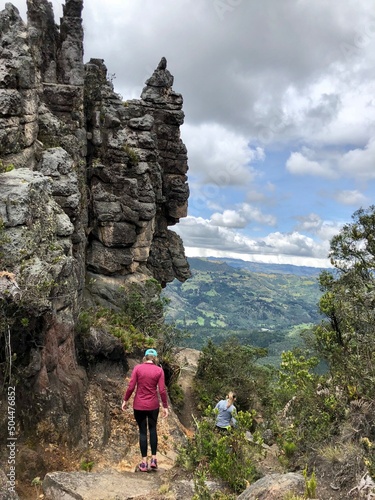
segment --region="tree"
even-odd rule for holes
[[[204,406],[213,405],[219,400],[225,397],[226,393],[231,390],[236,393],[236,400],[238,408],[247,411],[254,408],[261,399],[269,395],[268,387],[270,378],[270,370],[255,363],[258,359],[267,355],[266,349],[245,345],[241,345],[238,339],[231,337],[219,345],[215,345],[210,339],[203,349],[198,364],[195,383],[197,396]]]
[[[329,363],[331,374],[341,381],[350,394],[372,395],[375,379],[375,273],[375,205],[365,210],[361,209],[353,213],[353,222],[344,226],[339,234],[331,240],[330,255],[331,261],[336,269],[332,272],[324,271],[319,278],[321,288],[324,293],[319,304],[321,311],[328,319],[314,329],[315,344],[318,351]]]

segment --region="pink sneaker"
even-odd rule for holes
[[[148,464],[144,462],[143,462],[139,464],[139,470],[143,472],[147,472],[148,470]]]
[[[150,465],[151,469],[157,469],[158,465],[157,464],[157,459],[151,459],[151,463]]]

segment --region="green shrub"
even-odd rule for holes
[[[337,433],[340,424],[345,417],[346,399],[341,392],[336,390],[327,380],[327,376],[318,376],[311,371],[317,366],[318,358],[302,355],[300,349],[283,353],[278,379],[275,385],[275,392],[276,398],[279,403],[279,418],[274,418],[275,426],[277,427],[278,441],[279,446],[287,460],[292,459],[298,453],[302,453],[311,446],[322,442]]]
[[[86,459],[81,462],[80,467],[81,469],[86,471],[87,472],[91,472],[92,469],[94,465],[94,461],[88,460],[90,459]]]
[[[4,164],[2,160],[0,160],[0,174],[12,171],[16,167],[12,164]]]
[[[309,479],[308,474],[308,472],[307,465],[303,471],[303,475],[305,480],[305,498],[308,499],[312,499],[316,498],[316,492],[317,482],[316,478],[315,471],[313,471]]]
[[[248,411],[257,403],[270,394],[271,371],[267,368],[256,364],[257,360],[266,354],[266,350],[245,345],[241,345],[238,339],[231,337],[219,345],[215,345],[211,340],[203,349],[198,364],[194,387],[197,399],[204,408],[223,398],[228,391],[233,390],[236,394],[236,406],[240,409]]]
[[[215,431],[215,421],[213,408],[208,407],[203,418],[199,421],[195,421],[196,431],[193,437],[189,439],[187,445],[179,450],[177,463],[186,470],[197,473],[205,477],[210,475],[222,479],[236,493],[243,491],[247,485],[259,477],[255,465],[255,457],[259,455],[261,448],[256,444],[250,442],[246,439],[245,434],[251,426],[253,421],[253,415],[247,412],[238,412],[237,419],[237,426],[224,434]]]
[[[124,150],[129,160],[129,164],[132,166],[137,166],[139,162],[139,157],[136,151],[128,145],[126,145],[128,144],[124,145]]]
[[[120,339],[126,352],[130,353],[137,349],[144,349],[152,347],[157,347],[160,359],[165,363],[172,363],[172,352],[182,334],[171,325],[164,322],[164,309],[168,299],[160,298],[161,286],[155,279],[150,279],[141,284],[132,284],[127,289],[123,288],[123,294],[118,309],[101,307],[84,310],[80,313],[76,326],[76,331],[83,336],[89,332],[90,327],[102,328],[114,336]]]
[[[178,411],[182,409],[184,405],[184,392],[182,389],[178,384],[173,382],[169,385],[168,389],[168,393],[174,408]]]

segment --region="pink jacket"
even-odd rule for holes
[[[164,408],[168,408],[167,391],[166,392],[164,373],[162,368],[152,363],[142,363],[134,367],[129,384],[124,396],[124,401],[128,401],[136,386],[136,391],[133,403],[133,408],[137,410],[154,410],[159,408],[159,393]]]

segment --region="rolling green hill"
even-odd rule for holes
[[[184,346],[201,349],[210,337],[215,343],[230,335],[237,335],[242,342],[269,349],[269,355],[279,357],[280,352],[301,343],[299,333],[302,328],[307,328],[321,320],[317,305],[321,294],[317,279],[321,269],[305,268],[305,272],[296,266],[283,266],[275,272],[275,265],[259,264],[257,273],[246,269],[250,263],[243,262],[244,267],[240,267],[242,261],[227,259],[226,260],[190,258],[189,262],[193,276],[184,283],[174,282],[165,287],[164,295],[171,300],[167,310],[167,321],[173,321],[179,329],[186,331],[190,336],[184,340]]]

